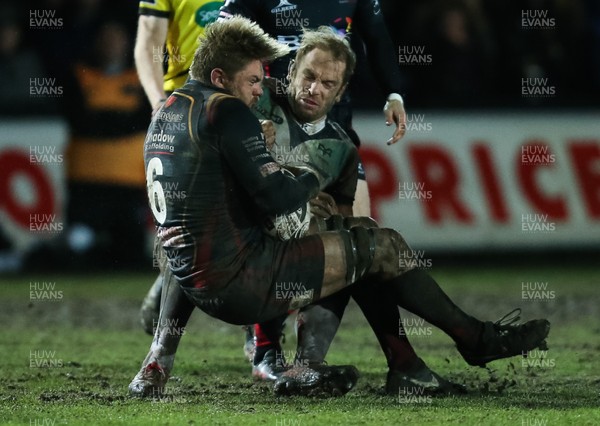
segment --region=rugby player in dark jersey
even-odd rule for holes
[[[159,322],[152,345],[140,371],[129,386],[134,395],[150,395],[163,389],[170,374],[181,333],[173,333],[173,327],[184,328],[195,305],[214,317],[236,325],[272,320],[292,308],[305,306],[354,285],[383,300],[387,298],[439,327],[454,339],[460,352],[469,364],[478,365],[521,353],[543,344],[550,325],[546,320],[534,320],[522,325],[482,322],[459,310],[428,274],[398,262],[398,253],[410,249],[402,237],[393,230],[362,226],[345,229],[334,224],[333,230],[282,241],[266,233],[264,227],[265,218],[297,211],[321,191],[329,188],[348,170],[356,170],[356,152],[354,146],[337,139],[308,140],[297,147],[307,161],[290,165],[294,175],[285,172],[268,152],[259,123],[247,107],[261,93],[262,61],[281,55],[282,50],[256,26],[241,17],[209,26],[191,69],[191,80],[171,96],[153,120],[146,139],[144,153],[150,202],[158,228],[157,232],[168,261],[167,274],[173,274],[175,281],[166,278]],[[292,110],[297,117],[309,118],[327,105],[324,101],[326,92],[340,93],[348,79],[342,77],[353,53],[341,39],[334,37],[328,42],[343,43],[335,48],[320,47],[314,52],[326,68],[314,74],[313,81],[293,96]],[[287,282],[302,283],[302,290],[289,297],[277,297],[277,284]],[[168,197],[164,189],[176,187],[186,192],[186,197]],[[185,126],[166,126],[173,122],[185,123]]]

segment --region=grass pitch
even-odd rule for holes
[[[140,300],[154,278],[153,274],[58,275],[44,274],[0,279],[1,368],[0,423],[34,425],[93,424],[170,425],[233,424],[287,426],[296,425],[450,425],[600,425],[600,362],[599,267],[591,266],[574,268],[556,267],[437,268],[431,273],[460,306],[481,319],[497,319],[515,307],[523,308],[523,320],[546,316],[552,323],[547,352],[533,351],[527,359],[517,357],[488,364],[489,369],[470,367],[463,362],[450,339],[437,329],[403,312],[408,334],[421,357],[438,373],[468,386],[470,394],[458,397],[432,398],[415,395],[385,396],[382,391],[387,366],[375,339],[355,304],[350,306],[328,356],[329,364],[355,364],[362,374],[356,388],[342,398],[280,398],[273,395],[269,385],[252,381],[249,365],[242,353],[243,335],[241,329],[212,319],[197,310],[186,330],[166,394],[159,399],[141,400],[129,398],[126,387],[138,370],[152,340],[138,326],[137,312]],[[292,321],[287,321],[285,351],[291,356],[296,348]]]

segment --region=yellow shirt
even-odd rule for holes
[[[139,14],[167,18],[169,22],[166,44],[168,56],[168,66],[164,78],[164,91],[170,92],[183,85],[187,77],[197,45],[198,37],[204,33],[205,26],[217,19],[219,9],[223,4],[223,0],[151,0],[139,2]],[[165,48],[156,46],[153,50],[153,60],[162,62]]]

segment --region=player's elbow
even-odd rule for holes
[[[275,196],[266,192],[262,193],[256,193],[256,199],[258,204],[266,214],[272,215],[279,214],[283,214],[293,210],[292,206],[290,206],[288,200],[280,195]]]

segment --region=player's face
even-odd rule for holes
[[[263,70],[261,61],[257,60],[251,62],[233,76],[233,78],[225,80],[223,84],[225,88],[231,92],[235,96],[244,102],[249,107],[253,106],[256,103],[263,92],[262,88]]]
[[[313,122],[323,118],[340,98],[344,90],[343,79],[346,65],[343,61],[335,60],[330,52],[315,48],[302,58],[300,62],[295,64],[291,74],[290,91],[290,103],[296,118],[303,122]]]

